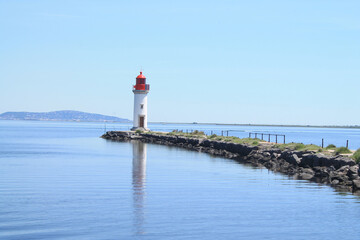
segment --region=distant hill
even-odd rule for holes
[[[42,112],[7,112],[0,114],[0,120],[28,120],[51,121],[83,121],[104,122],[131,122],[130,120],[116,117],[112,116],[108,116],[99,114],[89,113],[77,111],[66,110],[64,111]]]

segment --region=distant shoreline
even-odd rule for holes
[[[148,123],[157,124],[179,124],[198,125],[214,125],[233,126],[257,126],[276,127],[296,127],[315,128],[343,128],[356,129],[360,129],[360,125],[341,126],[333,125],[296,125],[276,124],[239,124],[233,123],[229,124],[225,123],[188,123],[174,122],[168,123],[170,122],[150,122]]]
[[[267,127],[294,127],[315,128],[329,128],[356,129],[360,129],[360,126],[357,125],[351,126],[321,125],[297,125],[275,124],[238,124],[234,123],[230,124],[224,123],[196,123],[176,122],[149,122],[149,124],[154,124],[173,125],[177,124],[192,125],[209,125],[230,126],[246,126]],[[71,120],[48,120],[28,119],[0,119],[0,120],[7,121],[32,121],[53,122],[86,122],[107,123],[133,123],[130,121],[131,122],[113,121],[93,121]]]
[[[7,112],[0,114],[0,120],[15,120],[50,121],[63,121],[78,122],[82,121],[87,122],[132,122],[128,119],[105,115],[100,114],[83,112],[79,111],[71,110],[58,110],[60,111],[42,112]]]
[[[131,122],[123,121],[95,121],[85,120],[87,121],[79,120],[50,120],[32,119],[0,119],[0,121],[28,121],[45,122],[86,122],[103,123],[133,123],[130,121]]]

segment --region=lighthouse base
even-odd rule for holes
[[[146,131],[150,131],[150,129],[141,127],[134,127],[130,129],[132,130],[130,131],[137,131],[135,130]]]

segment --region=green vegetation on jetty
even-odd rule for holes
[[[240,138],[232,136],[221,136],[214,134],[208,136],[202,131],[195,130],[192,132],[188,133],[181,131],[175,130],[171,132],[153,132],[157,134],[176,136],[180,136],[192,138],[205,139],[228,142],[239,144],[246,144],[255,146],[260,145],[264,146],[267,145],[273,148],[277,148],[281,150],[286,150],[284,149],[299,151],[308,151],[322,153],[328,155],[346,155],[351,156],[352,151],[345,147],[337,147],[333,144],[330,144],[325,148],[312,144],[294,143],[280,144],[270,143],[260,139],[256,138]],[[355,161],[360,162],[360,148],[352,156]],[[142,133],[138,129],[137,133]]]
[[[322,152],[322,148],[319,146],[312,144],[308,144],[306,145],[302,143],[290,143],[286,144],[281,144],[273,145],[273,146],[278,148],[282,150],[287,149],[301,151],[313,151]]]
[[[330,149],[334,150],[335,148],[336,150],[336,146],[334,144],[330,144],[325,148],[329,150]]]
[[[360,163],[360,147],[353,155],[353,159],[358,163]]]
[[[344,147],[340,147],[336,149],[335,152],[336,155],[341,154],[347,154],[352,153],[348,148]]]
[[[174,131],[169,133],[165,133],[166,135],[170,135],[183,136],[193,138],[207,139],[211,140],[220,141],[230,142],[238,144],[242,144],[259,145],[259,143],[266,143],[266,142],[260,139],[256,138],[241,138],[230,136],[221,136],[214,134],[208,136],[202,131],[198,131],[196,130],[190,133],[187,133],[179,131]]]

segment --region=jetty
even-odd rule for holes
[[[282,173],[291,176],[295,179],[301,179],[329,185],[337,189],[353,192],[360,193],[360,165],[348,156],[329,154],[326,152],[320,152],[309,149],[301,150],[295,150],[285,145],[278,144],[260,143],[253,139],[236,139],[233,141],[214,136],[206,136],[199,134],[183,134],[159,132],[125,131],[108,131],[100,137],[113,141],[129,141],[133,140],[170,146],[175,146],[201,152],[232,159],[240,163],[246,163],[257,167],[266,168],[272,171]]]

